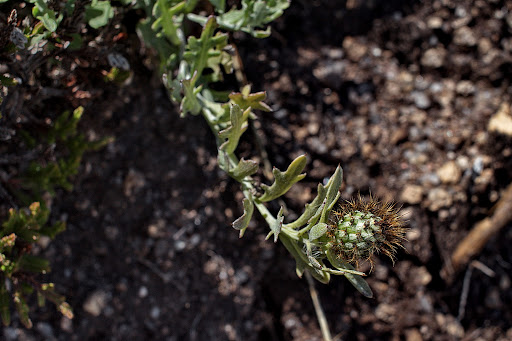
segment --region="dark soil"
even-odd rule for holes
[[[348,1],[296,1],[275,24],[271,38],[258,41],[250,37],[234,35],[252,90],[266,90],[274,113],[260,113],[261,137],[272,164],[282,169],[298,154],[308,154],[307,177],[285,196],[290,220],[314,197],[317,184],[332,174],[338,163],[344,168],[343,198],[370,194],[399,202],[409,222],[408,240],[395,265],[386,259],[378,259],[368,281],[376,297],[364,299],[344,278],[334,277],[330,285],[317,285],[331,330],[343,340],[512,340],[511,242],[510,222],[476,258],[481,269],[445,275],[440,270],[449,265],[451,253],[476,222],[490,215],[502,191],[512,181],[512,136],[488,129],[488,122],[501,109],[506,110],[512,94],[512,3],[504,0]],[[130,86],[108,90],[86,107],[86,116],[81,124],[93,136],[115,136],[115,141],[103,150],[86,156],[72,193],[61,192],[53,202],[53,219],[66,219],[68,228],[43,251],[54,268],[48,277],[74,308],[75,318],[71,321],[60,317],[52,305],[32,311],[35,329],[26,331],[16,322],[2,333],[7,340],[322,340],[306,281],[296,277],[294,261],[281,244],[263,240],[268,229],[258,216],[241,240],[229,224],[241,213],[239,186],[216,168],[216,147],[207,125],[198,117],[179,118],[177,107],[170,103],[154,69],[141,62],[134,38],[126,50],[134,73]],[[254,133],[247,133],[240,148],[245,157],[259,158]],[[460,304],[465,273],[470,278],[466,305]]]

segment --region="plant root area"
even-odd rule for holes
[[[512,247],[511,217],[503,217],[503,225],[469,261],[454,268],[451,256],[476,223],[491,216],[512,178],[512,114],[510,106],[512,90],[512,3],[504,0],[347,1],[293,1],[285,14],[272,25],[272,37],[262,40],[235,33],[231,38],[237,46],[253,91],[265,91],[273,113],[259,113],[255,130],[249,129],[241,141],[239,156],[258,160],[263,170],[262,150],[267,151],[269,163],[283,170],[298,154],[308,154],[307,177],[291,189],[281,201],[268,206],[276,214],[280,205],[286,205],[286,220],[291,222],[314,197],[317,184],[326,180],[340,163],[344,171],[343,200],[360,194],[398,202],[408,224],[407,241],[394,263],[383,257],[375,259],[375,267],[366,279],[374,292],[372,300],[361,296],[344,277],[333,277],[329,285],[316,284],[332,334],[339,340],[512,340]],[[52,220],[66,219],[68,228],[40,252],[49,259],[53,269],[44,279],[52,281],[74,309],[75,319],[62,318],[50,303],[44,308],[32,307],[33,330],[24,330],[17,320],[3,330],[4,340],[303,340],[323,340],[305,280],[296,277],[294,260],[280,243],[265,240],[268,228],[257,213],[242,240],[230,225],[242,212],[240,186],[217,169],[215,141],[202,117],[180,118],[177,106],[171,103],[157,75],[157,63],[144,61],[134,32],[119,51],[130,61],[133,77],[129,85],[108,88],[88,103],[80,125],[89,136],[112,136],[116,140],[100,151],[86,154],[72,192],[60,191],[53,201]],[[261,170],[255,180],[269,184]],[[369,265],[362,264],[362,271],[370,272]]]

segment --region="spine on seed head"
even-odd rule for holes
[[[383,202],[372,197],[368,200],[364,200],[360,196],[355,199],[340,204],[338,208],[333,210],[330,215],[326,235],[325,251],[330,253],[339,260],[357,265],[360,260],[368,260],[373,268],[372,255],[380,253],[387,255],[394,263],[396,250],[404,245],[406,228],[405,224],[395,204],[391,202]]]

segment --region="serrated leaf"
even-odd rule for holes
[[[202,106],[198,99],[198,95],[203,87],[201,86],[195,87],[195,84],[198,78],[197,72],[196,71],[191,79],[184,80],[181,82],[184,93],[184,96],[180,105],[181,117],[185,117],[186,114],[190,112],[191,114],[196,115],[200,113]]]
[[[230,172],[230,175],[234,178],[238,180],[242,180],[246,177],[256,173],[258,169],[258,164],[256,161],[252,160],[246,160],[242,158],[239,162],[237,166]]]
[[[175,16],[183,11],[186,5],[185,0],[169,8],[166,0],[157,0],[153,8],[152,14],[156,19],[151,26],[152,30],[156,32],[162,31],[163,35],[171,41],[175,45],[180,45],[181,43],[177,33],[179,28],[181,24],[181,18],[175,23]]]
[[[319,223],[312,227],[309,232],[309,240],[312,241],[313,241],[323,236],[327,231],[327,224],[323,223]]]
[[[249,224],[253,214],[254,206],[253,201],[247,198],[244,198],[243,203],[244,211],[243,215],[236,219],[232,224],[233,228],[240,231],[240,233],[239,237],[242,238],[245,232],[245,231]]]
[[[342,167],[338,166],[335,172],[329,180],[328,184],[325,186],[328,188],[326,196],[326,203],[323,209],[321,217],[320,222],[326,223],[329,214],[331,210],[338,200],[340,196],[339,192],[343,179],[343,172]]]
[[[85,6],[85,18],[88,23],[92,28],[97,29],[108,24],[109,20],[113,18],[114,14],[114,10],[109,1],[101,1],[93,0],[90,5]]]
[[[263,31],[256,28],[261,27],[282,15],[284,10],[289,7],[289,0],[283,0],[270,1],[260,0],[242,0],[242,9],[233,8],[217,17],[218,22],[221,28],[236,31],[242,31],[248,33],[257,38],[266,37],[270,34],[270,28],[266,27]],[[189,19],[195,22],[202,23],[206,19],[198,15],[189,15]]]
[[[200,76],[208,63],[209,57],[218,55],[227,43],[227,35],[219,32],[214,36],[215,29],[218,27],[216,20],[214,16],[210,16],[207,21],[199,38],[192,36],[189,37],[187,44],[185,53],[183,54],[183,58],[191,64],[191,73],[196,71]]]
[[[248,85],[243,88],[241,93],[230,93],[229,97],[233,103],[237,104],[243,111],[249,107],[255,110],[261,110],[267,112],[273,111],[268,105],[263,102],[266,98],[266,92],[250,93],[250,86]]]
[[[247,122],[250,112],[250,108],[243,112],[238,105],[232,105],[230,113],[231,125],[227,128],[219,132],[219,137],[227,140],[218,148],[223,151],[229,154],[233,153],[238,145],[239,140],[241,136],[246,130],[248,126]]]
[[[277,215],[277,219],[275,220],[271,223],[269,225],[271,231],[267,234],[266,239],[267,241],[273,234],[274,236],[274,243],[276,243],[278,239],[279,235],[281,231],[284,219],[283,210],[283,209],[282,205]]]
[[[299,181],[304,178],[306,174],[301,173],[305,167],[307,160],[305,155],[301,155],[291,162],[291,163],[285,172],[282,172],[278,169],[274,167],[273,172],[272,170],[275,180],[271,186],[263,185],[262,186],[264,193],[258,200],[262,202],[267,202],[275,199],[281,196],[287,192],[293,184]]]
[[[345,271],[344,275],[357,290],[366,297],[371,298],[373,297],[373,293],[367,282],[362,278],[362,276],[346,272]],[[341,271],[346,270],[356,270],[351,264],[344,262],[336,257],[331,251],[327,251],[327,258],[332,265],[334,267]]]

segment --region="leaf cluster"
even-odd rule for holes
[[[334,259],[329,259],[330,266],[324,264],[325,255],[315,252],[315,241],[325,228],[329,214],[339,198],[339,191],[342,181],[342,171],[339,167],[326,185],[318,185],[318,195],[296,221],[285,224],[283,206],[274,217],[265,204],[280,198],[297,182],[305,177],[306,156],[302,155],[293,160],[284,172],[274,167],[272,184],[259,187],[251,177],[259,170],[258,163],[252,160],[238,159],[235,152],[242,136],[254,117],[253,110],[271,111],[265,103],[265,93],[252,93],[249,86],[242,87],[239,91],[227,95],[212,89],[212,84],[223,81],[223,74],[232,72],[234,65],[234,48],[229,44],[227,31],[241,31],[258,38],[266,37],[271,33],[267,24],[279,17],[289,5],[288,1],[274,1],[242,0],[241,8],[226,9],[225,1],[210,1],[212,10],[207,16],[192,13],[198,1],[145,0],[143,6],[149,16],[138,25],[140,37],[159,52],[164,82],[173,100],[180,103],[181,116],[190,114],[203,116],[216,138],[218,149],[218,166],[239,183],[245,197],[242,202],[244,213],[233,222],[233,227],[240,231],[240,237],[244,235],[256,208],[268,224],[270,231],[267,238],[273,236],[275,243],[279,238],[297,262],[297,273],[300,277],[306,270],[323,283],[329,282],[331,274],[345,275],[354,286],[366,296],[371,296],[371,290],[362,278],[364,274],[355,270],[352,266]],[[190,36],[185,40],[188,30],[187,19],[203,26],[199,37]]]
[[[81,106],[74,110],[61,112],[63,102],[53,101],[56,107],[41,104],[41,99],[37,90],[66,83],[53,82],[50,86],[44,72],[57,66],[64,70],[75,49],[81,49],[91,34],[86,37],[75,32],[88,25],[88,32],[96,34],[95,29],[108,25],[112,20],[115,10],[110,1],[97,1],[73,0],[67,1],[29,0],[26,6],[12,6],[19,10],[20,21],[17,10],[9,7],[13,2],[0,1],[1,9],[11,11],[6,23],[0,23],[0,58],[6,72],[0,75],[1,90],[0,141],[0,171],[2,175],[0,187],[0,314],[4,325],[9,324],[13,305],[22,323],[29,328],[32,324],[28,316],[30,295],[35,293],[40,307],[48,300],[54,303],[62,314],[71,318],[72,312],[64,297],[58,294],[52,283],[42,283],[38,278],[50,270],[49,261],[36,255],[39,249],[37,241],[44,237],[53,238],[65,229],[64,222],[49,223],[51,199],[60,188],[72,190],[72,177],[77,174],[84,152],[100,149],[112,139],[106,138],[91,143],[77,128],[85,110]],[[46,111],[34,112],[34,107],[43,107]],[[112,80],[118,80],[120,75],[114,75]],[[66,97],[70,91],[61,91]]]
[[[65,225],[62,221],[52,225],[48,225],[49,210],[38,202],[34,202],[28,209],[10,209],[8,220],[1,225],[0,232],[0,315],[4,325],[9,325],[11,318],[11,302],[15,306],[21,321],[28,328],[32,327],[32,323],[28,315],[29,309],[27,303],[28,296],[35,292],[41,307],[47,299],[54,303],[65,316],[72,318],[72,312],[64,297],[59,295],[55,291],[52,283],[43,284],[39,283],[33,279],[32,274],[44,274],[50,270],[49,263],[46,259],[27,253],[42,235],[52,238],[65,229]]]

